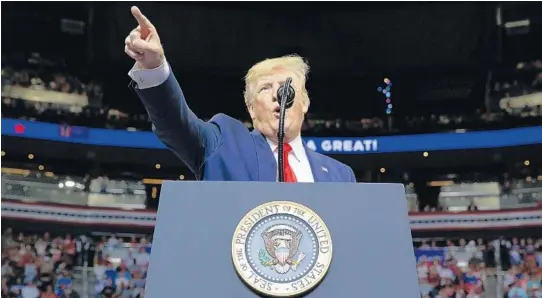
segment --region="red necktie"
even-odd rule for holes
[[[289,154],[292,150],[292,148],[290,144],[285,143],[283,148],[283,152],[284,172],[284,181],[287,182],[297,182],[297,179],[294,172],[289,163]]]

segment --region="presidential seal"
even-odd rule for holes
[[[312,289],[319,284],[327,273],[332,259],[332,241],[327,227],[323,221],[315,212],[304,206],[293,202],[283,201],[275,201],[258,206],[245,215],[236,228],[232,242],[232,257],[234,266],[241,279],[255,291],[273,297],[284,297],[300,295]]]

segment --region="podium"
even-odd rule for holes
[[[199,298],[232,297],[239,298],[262,297],[308,297],[312,298],[349,297],[420,297],[420,293],[404,188],[401,184],[227,182],[177,182],[169,181],[162,186],[145,293],[145,298],[182,297]]]

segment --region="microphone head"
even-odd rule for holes
[[[284,100],[285,104],[285,108],[287,109],[293,106],[295,95],[295,91],[291,85],[292,80],[289,76],[283,85],[281,85],[277,91],[277,99],[280,105]]]

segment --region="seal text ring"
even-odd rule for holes
[[[313,211],[305,206],[290,201],[274,201],[258,206],[245,215],[236,228],[232,241],[232,258],[234,266],[238,274],[247,285],[257,292],[273,297],[283,297],[296,296],[309,291],[316,287],[324,278],[329,268],[332,257],[332,243],[329,231],[322,219]]]

